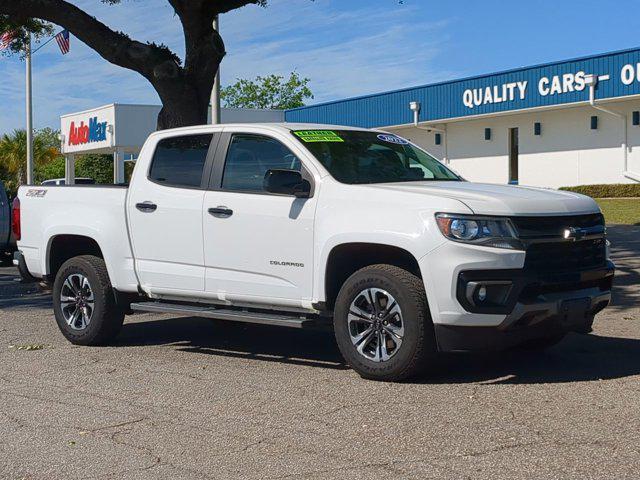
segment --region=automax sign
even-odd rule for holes
[[[61,117],[61,132],[63,135],[63,153],[69,153],[106,150],[114,145],[115,125],[115,113],[114,106],[107,106],[92,110],[71,114]]]
[[[99,122],[97,115],[94,117],[90,118],[87,125],[81,120],[79,125],[76,125],[74,121],[71,122],[68,137],[68,145],[79,145],[97,142],[103,142],[107,140],[107,121]]]

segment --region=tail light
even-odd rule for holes
[[[20,205],[20,201],[18,197],[13,200],[12,207],[12,231],[14,236],[17,241],[21,239],[21,224]]]

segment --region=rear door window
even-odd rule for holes
[[[166,138],[158,142],[149,173],[149,179],[154,182],[163,185],[176,187],[197,188],[201,187],[203,174],[210,145],[214,134],[201,134]]]

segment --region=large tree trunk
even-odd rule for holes
[[[158,117],[158,130],[165,130],[169,128],[187,127],[194,125],[203,125],[207,123],[212,90],[216,72],[222,58],[217,61],[210,57],[206,75],[195,75],[185,69],[178,69],[174,63],[166,62],[161,67],[154,70],[153,86],[160,96],[162,103],[162,109]],[[196,49],[200,55],[204,47],[200,46]]]
[[[170,89],[165,89],[161,92],[162,108],[158,116],[157,123],[157,129],[160,130],[180,127],[207,124],[208,118],[209,96],[199,95],[195,94],[191,91],[185,92],[183,88]]]

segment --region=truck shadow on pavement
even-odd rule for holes
[[[448,354],[439,356],[432,373],[410,382],[420,384],[483,383],[492,384],[503,383],[564,383],[619,378],[640,374],[640,339],[570,334],[562,343],[546,351],[540,352],[509,351],[489,354]],[[173,318],[125,324],[116,344],[120,346],[168,345],[180,352],[219,357],[240,358],[263,362],[341,370],[348,369],[338,350],[332,332],[316,331],[301,331],[267,326],[234,324],[195,318]]]
[[[181,352],[205,354],[223,357],[243,358],[269,362],[334,369],[348,369],[337,348],[331,332],[323,331],[302,331],[279,327],[246,324],[191,317],[131,323],[125,323],[116,341],[116,346],[171,345]]]

